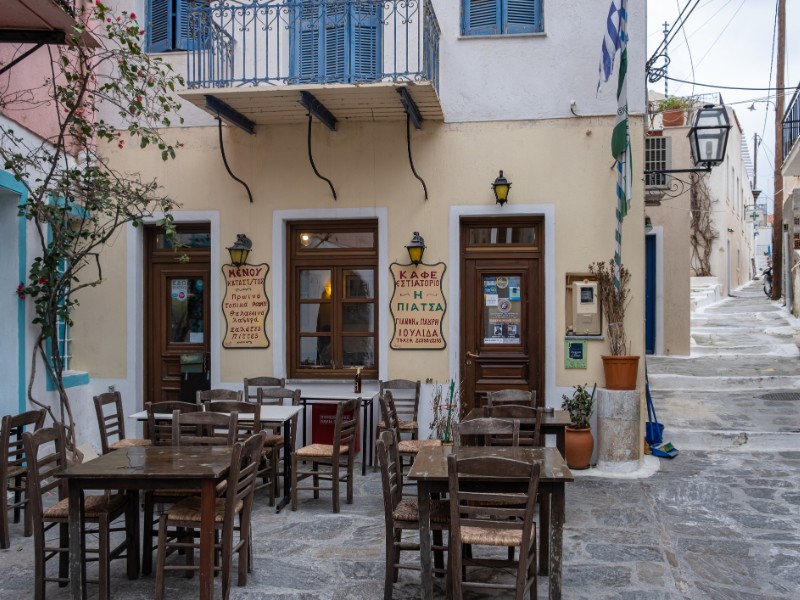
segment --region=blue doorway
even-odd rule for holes
[[[645,241],[646,251],[645,296],[645,306],[646,354],[650,355],[655,354],[656,342],[656,259],[657,255],[656,248],[656,235],[646,235]]]

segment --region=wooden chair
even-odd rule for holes
[[[2,428],[0,432],[0,478],[3,488],[0,492],[0,548],[10,548],[10,540],[8,514],[9,509],[14,509],[14,523],[19,523],[21,512],[24,508],[24,537],[32,536],[32,523],[29,505],[29,496],[27,488],[27,464],[22,435],[26,429],[36,431],[42,428],[47,413],[44,409],[28,411],[17,415],[7,415],[2,417]],[[13,501],[9,502],[8,492],[13,492]]]
[[[143,446],[151,446],[151,439],[127,438],[125,430],[121,393],[116,391],[93,396],[93,400],[98,421],[102,454],[124,447]]]
[[[485,408],[485,415],[493,418],[526,420],[526,422],[520,426],[520,439],[519,444],[524,446],[541,447],[545,444],[541,431],[541,427],[543,418],[543,407],[533,408],[524,406],[510,405],[500,405]]]
[[[219,445],[230,446],[234,444],[237,437],[238,412],[227,413],[203,411],[181,413],[176,409],[173,414],[172,446],[204,446]]]
[[[339,402],[337,406],[332,444],[310,444],[294,451],[291,456],[292,468],[291,502],[293,511],[297,509],[298,490],[312,490],[315,498],[319,498],[319,491],[323,489],[332,491],[332,511],[337,514],[340,510],[339,486],[342,481],[346,481],[346,503],[353,504],[353,466],[360,411],[360,399],[355,399]],[[310,477],[313,479],[313,486],[300,488],[297,483]],[[298,466],[301,461],[311,462],[311,468],[299,471]],[[320,488],[320,479],[331,481],[331,488]],[[330,466],[330,470],[320,469],[324,465]]]
[[[196,400],[198,405],[203,405],[205,402],[219,400],[223,400],[242,401],[243,393],[241,390],[234,390],[223,388],[215,388],[217,389],[201,390],[196,391]]]
[[[233,447],[229,474],[226,483],[224,497],[216,498],[215,515],[215,528],[221,538],[215,546],[221,560],[216,562],[215,570],[221,572],[222,597],[228,599],[230,592],[233,554],[238,554],[238,586],[246,585],[247,573],[252,570],[250,558],[251,546],[250,524],[256,476],[266,434],[262,431],[241,442],[236,442]],[[164,598],[165,572],[176,570],[197,571],[199,566],[194,566],[195,532],[199,533],[201,517],[200,497],[193,496],[184,499],[172,506],[159,520],[158,549],[155,598],[160,600]],[[183,550],[186,558],[186,565],[166,564],[167,555],[177,550]],[[234,532],[238,532],[238,538],[234,544]]]
[[[422,440],[416,439],[405,440],[401,438],[399,427],[399,420],[393,399],[393,395],[389,390],[379,396],[379,400],[384,423],[387,431],[392,431],[395,435],[402,468],[406,468],[402,457],[408,457],[412,463],[422,446],[436,446],[441,445],[441,440],[431,439]]]
[[[29,471],[30,506],[33,524],[34,546],[34,596],[36,600],[44,600],[46,582],[57,582],[63,587],[68,581],[68,530],[69,516],[68,481],[56,475],[67,467],[65,439],[62,426],[43,428],[33,433],[25,432],[23,436]],[[138,509],[135,494],[107,494],[86,495],[84,501],[84,522],[96,524],[98,528],[99,548],[84,551],[96,553],[99,566],[99,599],[110,599],[110,560],[126,557],[128,578],[138,577]],[[111,549],[111,532],[122,530],[111,528],[111,522],[125,515],[124,539],[115,547]],[[47,577],[46,561],[55,556],[59,557],[59,577]],[[59,530],[59,540],[46,538],[47,531],[57,526]],[[58,502],[45,509],[43,498],[54,494]]]
[[[418,414],[418,409],[420,396],[421,382],[403,379],[395,379],[386,381],[379,381],[379,395],[383,395],[387,391],[391,392],[394,400],[398,419],[399,432],[407,439],[419,439]],[[385,420],[381,420],[376,427],[375,438],[377,439],[383,431],[387,430]]]
[[[152,445],[172,445],[172,432],[173,426],[172,419],[172,415],[175,410],[183,412],[194,412],[204,410],[202,405],[178,401],[163,401],[156,403],[146,403],[145,408],[148,420],[148,436]],[[158,415],[165,415],[165,418],[159,418]]]
[[[536,406],[536,391],[512,389],[506,389],[487,393],[487,406],[508,405],[506,404],[527,406],[533,408]]]
[[[280,388],[285,388],[285,379],[268,376],[258,376],[260,377],[244,378],[244,401],[249,402],[257,403],[257,394],[259,389]]]
[[[511,420],[487,417],[463,421],[458,424],[460,445],[477,445],[476,442],[481,442],[483,446],[502,445],[519,446],[520,424],[518,419]]]
[[[284,436],[279,426],[270,429],[272,433],[268,433],[265,443],[265,458],[269,459],[274,476],[273,481],[273,488],[270,494],[270,506],[274,505],[274,498],[280,494],[278,477],[282,471],[280,467],[280,460],[290,460],[281,454],[284,446]],[[291,406],[299,406],[301,402],[301,390],[297,389],[259,387],[257,391],[257,399],[258,405],[283,405],[286,399],[291,399]],[[290,447],[294,450],[296,443],[296,436],[298,417],[296,414],[291,420]],[[262,488],[263,484],[257,488]]]
[[[515,600],[522,600],[528,592],[531,598],[537,598],[536,529],[533,518],[540,471],[540,464],[493,456],[461,458],[451,454],[448,458],[448,476],[450,503],[449,574],[452,580],[450,584],[454,598],[462,598],[464,589],[485,591],[498,589],[513,590]],[[517,574],[514,585],[491,581],[469,581],[470,567],[497,569],[516,568]],[[511,553],[507,559],[500,558],[499,553],[481,552],[478,558],[470,551],[473,546],[508,547],[519,547],[519,557],[516,561]]]
[[[391,600],[393,585],[398,579],[399,568],[419,570],[419,556],[409,563],[402,563],[401,558],[401,551],[419,552],[419,544],[402,540],[403,531],[419,532],[419,513],[417,499],[403,498],[403,479],[395,435],[393,431],[383,431],[376,442],[376,451],[381,472],[383,492],[386,543],[385,554],[386,559],[385,568],[384,600]],[[449,531],[449,501],[435,499],[431,501],[430,522],[434,540],[433,546],[435,567],[443,572],[443,550],[447,550],[442,541],[442,531]]]

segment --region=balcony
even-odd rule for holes
[[[206,95],[212,95],[257,124],[303,122],[308,112],[299,103],[300,91],[309,92],[339,120],[401,120],[407,116],[397,89],[404,86],[424,119],[443,120],[438,95],[440,29],[430,0],[224,0],[208,4],[195,4],[188,13],[188,89],[179,95],[203,109]]]
[[[782,171],[784,176],[800,176],[800,84],[795,92],[782,121],[783,131],[783,164]]]

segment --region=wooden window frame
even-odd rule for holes
[[[379,322],[380,291],[378,287],[378,221],[374,219],[346,220],[287,221],[286,249],[287,261],[286,291],[287,321],[287,372],[289,378],[320,379],[351,379],[354,374],[354,367],[343,365],[343,340],[347,337],[367,337],[373,339],[373,365],[362,368],[362,377],[369,379],[378,379],[379,351]],[[300,364],[300,306],[312,302],[300,299],[299,272],[306,269],[331,270],[331,312],[332,324],[331,341],[332,367],[305,367]],[[329,232],[370,232],[373,236],[373,246],[369,248],[304,248],[298,243],[300,233],[324,233]],[[372,269],[374,276],[375,288],[371,299],[350,298],[345,301],[342,291],[344,286],[344,271],[352,269]],[[373,305],[373,332],[343,332],[342,314],[344,305],[350,303],[364,303]],[[315,332],[305,332],[304,338]]]

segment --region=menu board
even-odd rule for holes
[[[226,323],[226,331],[222,345],[226,348],[268,348],[270,343],[266,333],[266,317],[270,307],[266,292],[265,283],[269,268],[267,264],[238,266],[227,264],[222,267],[226,283],[225,294],[222,305]]]
[[[391,349],[406,349],[429,350],[444,349],[446,345],[442,330],[442,324],[446,308],[446,302],[442,288],[442,282],[446,267],[444,263],[411,265],[403,265],[394,262],[390,267],[394,282],[394,288],[390,305],[394,326],[393,336],[390,345]]]
[[[520,344],[521,322],[521,276],[493,276],[483,276],[484,322],[484,344]]]

